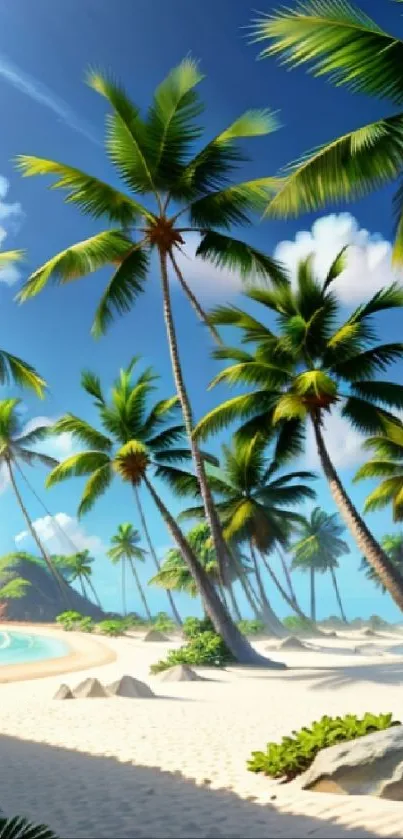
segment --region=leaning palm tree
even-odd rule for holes
[[[265,619],[271,629],[280,629],[281,625],[274,614],[267,597],[259,566],[258,553],[275,585],[290,607],[302,617],[302,613],[297,601],[282,549],[288,545],[290,535],[296,523],[301,520],[301,516],[289,509],[315,496],[315,491],[301,482],[315,479],[314,473],[307,471],[296,471],[279,474],[281,464],[268,456],[266,439],[256,434],[246,445],[235,438],[231,446],[222,445],[221,465],[206,464],[206,472],[215,501],[216,509],[224,526],[224,536],[232,544],[247,545],[251,555],[262,609],[265,614]],[[201,494],[195,477],[184,471],[174,467],[166,477],[171,487],[181,497],[191,494],[197,497]],[[286,591],[274,571],[268,558],[275,547],[279,550],[282,564],[290,591]],[[204,518],[204,509],[201,504],[183,511],[181,518]]]
[[[196,89],[203,77],[196,62],[187,58],[169,73],[156,90],[147,113],[143,116],[121,86],[110,77],[91,71],[88,84],[106,99],[111,109],[107,122],[106,151],[128,191],[124,192],[74,167],[50,160],[29,156],[19,156],[18,165],[24,176],[49,175],[55,178],[54,187],[68,191],[66,201],[77,205],[83,213],[116,226],[75,244],[53,257],[33,273],[18,296],[22,301],[36,295],[50,282],[65,283],[106,266],[114,266],[114,272],[102,295],[93,326],[95,336],[103,333],[115,315],[128,311],[134,305],[150,274],[150,259],[154,252],[159,263],[164,315],[174,378],[208,521],[220,566],[224,565],[226,548],[205,476],[203,460],[193,435],[193,414],[181,364],[171,301],[169,270],[176,277],[182,290],[200,317],[206,322],[205,313],[182,273],[177,257],[186,244],[186,233],[191,232],[202,237],[196,253],[212,264],[239,272],[243,278],[251,275],[277,282],[282,279],[282,272],[272,259],[242,241],[232,238],[225,232],[233,225],[247,224],[254,212],[262,210],[277,187],[277,179],[268,177],[238,182],[232,179],[233,171],[244,157],[239,140],[268,134],[277,128],[277,120],[270,110],[248,110],[201,148],[202,128],[198,119],[204,107]]]
[[[395,567],[398,574],[403,578],[403,532],[385,535],[381,541],[382,547],[392,563]],[[373,568],[368,563],[365,558],[363,558],[360,566],[360,570],[365,572],[366,578],[372,582],[385,593],[386,589]]]
[[[144,562],[146,557],[147,553],[140,545],[141,538],[139,533],[129,522],[119,525],[117,532],[112,538],[112,546],[107,553],[113,563],[120,563],[121,567],[122,581],[122,593],[123,615],[127,616],[126,597],[126,563],[128,563],[135,581],[138,592],[144,608],[147,619],[151,621],[152,617],[135,565],[139,561]]]
[[[381,479],[378,486],[370,493],[365,502],[364,511],[367,512],[382,509],[392,504],[394,521],[403,521],[403,423],[396,418],[393,422],[385,418],[381,427],[375,435],[368,438],[364,443],[364,447],[373,453],[371,459],[361,466],[357,472],[354,480],[358,481],[367,478],[372,479],[376,478]]]
[[[69,583],[76,581],[79,583],[83,597],[87,598],[86,585],[89,588],[97,605],[102,608],[99,598],[91,579],[92,573],[92,566],[94,562],[94,558],[90,554],[90,550],[86,549],[70,555],[64,555],[53,559],[59,570],[63,569],[63,575],[67,578]]]
[[[292,548],[294,555],[292,567],[304,571],[309,571],[310,577],[311,605],[311,620],[316,622],[315,574],[330,572],[331,578],[342,620],[346,623],[346,618],[338,586],[335,569],[339,567],[338,558],[350,552],[349,546],[341,537],[345,529],[338,519],[338,514],[329,515],[317,506],[300,526],[300,538]]]
[[[189,449],[183,446],[183,426],[173,422],[179,406],[177,397],[157,401],[150,405],[157,378],[151,369],[147,369],[133,382],[134,360],[126,370],[122,370],[108,401],[103,393],[99,379],[88,371],[82,375],[82,386],[94,399],[101,426],[100,430],[77,416],[68,413],[54,424],[54,433],[68,432],[88,448],[68,458],[53,469],[47,480],[48,488],[72,476],[88,476],[78,509],[79,516],[88,512],[111,485],[113,478],[118,476],[133,488],[146,487],[170,533],[188,565],[203,598],[211,620],[238,660],[247,663],[258,662],[268,664],[251,647],[235,626],[174,517],[169,511],[155,487],[154,477],[166,477],[171,467],[189,458]]]
[[[216,353],[221,358],[236,362],[218,374],[214,381],[252,387],[252,391],[235,397],[212,410],[199,424],[196,431],[199,440],[237,420],[244,421],[238,436],[249,442],[257,432],[270,435],[277,429],[277,458],[286,454],[296,455],[302,451],[307,425],[313,430],[320,461],[334,500],[361,552],[375,569],[398,606],[403,610],[403,586],[388,558],[353,504],[333,464],[326,446],[324,431],[325,418],[336,410],[357,430],[366,434],[377,434],[383,430],[382,421],[393,418],[390,410],[403,408],[403,386],[390,381],[378,381],[377,376],[388,369],[391,362],[403,358],[403,343],[378,343],[373,321],[376,313],[403,308],[403,289],[397,283],[384,288],[358,307],[343,321],[338,299],[332,288],[333,282],[345,267],[344,253],[336,257],[325,280],[321,282],[314,276],[311,257],[299,264],[295,287],[288,283],[275,290],[251,289],[246,296],[260,305],[262,317],[270,315],[270,327],[237,307],[218,307],[211,315],[212,323],[239,328],[244,342],[256,345],[251,352],[223,347]]]
[[[31,447],[45,439],[49,432],[49,426],[39,425],[31,429],[25,429],[21,420],[20,411],[21,400],[17,398],[11,398],[0,401],[0,467],[10,482],[19,506],[26,523],[28,530],[49,570],[57,581],[65,599],[67,589],[62,576],[58,571],[36,531],[25,505],[16,480],[16,472],[21,472],[21,464],[32,466],[40,464],[48,468],[53,468],[59,464],[56,459]]]
[[[34,391],[38,396],[42,397],[45,389],[45,382],[32,366],[23,361],[22,359],[4,350],[0,350],[0,385],[6,385],[12,383]],[[0,270],[7,265],[12,264],[23,258],[23,252],[18,250],[0,252]]]
[[[385,31],[362,10],[347,0],[301,0],[292,8],[286,7],[257,19],[253,27],[255,40],[265,44],[261,57],[278,56],[289,66],[308,65],[315,76],[328,76],[336,86],[345,85],[355,92],[384,98],[399,106],[403,104],[403,41]],[[401,264],[403,257],[403,192],[400,181],[403,165],[403,112],[399,111],[353,130],[306,154],[286,169],[283,187],[278,191],[268,210],[271,216],[286,218],[319,209],[328,203],[360,198],[388,182],[398,182],[394,203],[396,217],[395,260]]]

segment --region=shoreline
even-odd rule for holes
[[[0,665],[0,684],[30,681],[58,675],[66,674],[112,663],[116,658],[116,653],[108,646],[90,636],[78,633],[68,633],[58,627],[47,624],[35,624],[16,622],[1,622],[0,631],[20,632],[25,634],[62,640],[68,650],[66,655],[30,662],[5,665]]]

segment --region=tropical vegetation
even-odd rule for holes
[[[122,597],[123,616],[127,616],[126,593],[126,566],[128,565],[134,578],[136,585],[147,619],[151,621],[151,614],[145,594],[136,569],[136,562],[144,562],[146,557],[146,551],[141,546],[141,538],[139,532],[129,523],[120,524],[116,533],[111,540],[112,546],[107,553],[113,564],[119,563],[121,567]]]

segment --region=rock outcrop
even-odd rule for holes
[[[184,664],[180,664],[169,668],[161,673],[159,677],[160,681],[169,682],[175,682],[206,681],[203,677],[198,675],[192,668]]]
[[[61,684],[54,697],[55,700],[61,700],[74,699],[74,696],[71,690],[68,685],[64,684]]]
[[[87,678],[76,687],[73,691],[73,695],[75,699],[86,698],[106,698],[108,695],[104,687],[97,678]]]
[[[153,698],[155,695],[148,685],[128,675],[125,675],[107,687],[108,694],[113,696],[129,698]]]
[[[166,642],[170,640],[161,632],[157,630],[152,629],[148,631],[143,640],[147,642]]]

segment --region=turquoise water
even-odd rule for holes
[[[67,645],[57,639],[22,633],[9,631],[0,631],[0,666],[5,665],[27,663],[66,656],[69,651]]]

